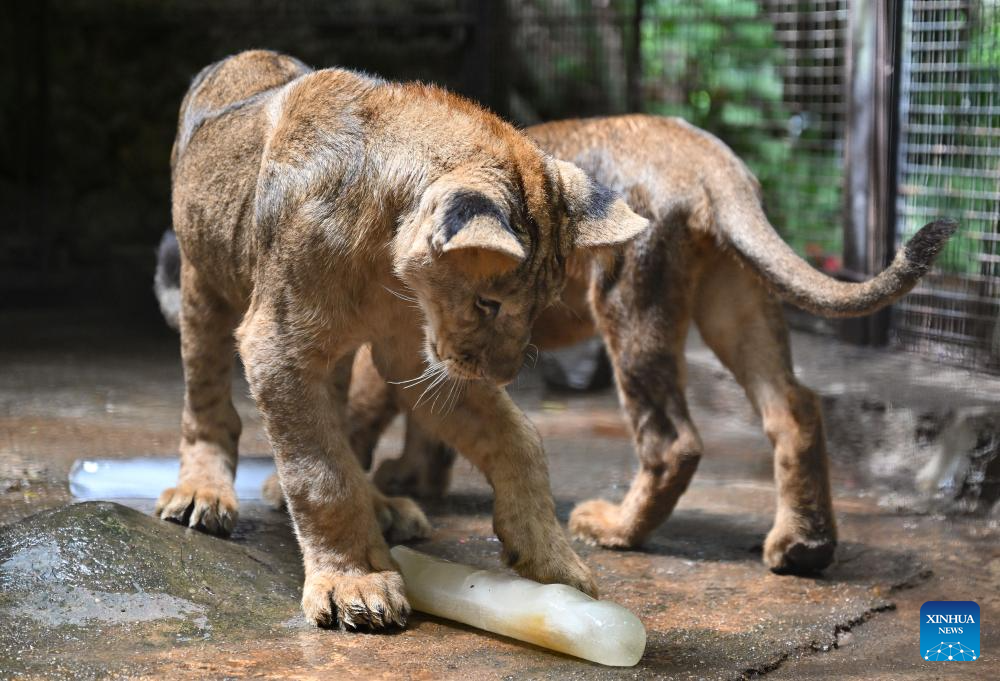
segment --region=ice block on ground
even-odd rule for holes
[[[87,500],[132,499],[157,499],[163,490],[176,485],[180,461],[175,457],[140,457],[129,459],[99,459],[77,460],[72,466],[69,477],[71,495],[78,499]],[[276,471],[272,457],[240,457],[234,487],[238,498],[246,500],[257,500],[262,498],[261,491],[264,480]]]
[[[402,546],[397,546],[390,550],[401,571],[411,606],[416,610],[609,666],[634,666],[641,658],[645,649],[646,633],[643,625],[633,613],[613,602],[596,600],[567,585],[547,585],[502,573],[483,570],[433,557]]]

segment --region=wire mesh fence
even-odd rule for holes
[[[840,268],[843,141],[846,111],[844,59],[848,17],[847,0],[708,0],[696,3],[680,3],[669,0],[605,3],[516,0],[512,5],[513,53],[522,60],[513,87],[513,114],[523,122],[629,111],[679,116],[718,135],[748,163],[763,184],[769,216],[788,241],[818,266],[833,270]]]
[[[718,135],[746,160],[763,184],[767,213],[787,241],[818,268],[837,273],[843,267],[846,141],[852,116],[852,23],[858,0],[382,0],[235,0],[91,3],[84,0],[43,0],[15,4],[17,21],[0,24],[0,78],[14,95],[0,102],[0,124],[14,133],[0,140],[0,203],[8,207],[12,225],[0,235],[0,291],[29,282],[56,282],[59,272],[98,267],[118,273],[130,252],[136,281],[147,279],[148,250],[168,221],[167,158],[179,99],[191,75],[207,62],[251,45],[287,50],[316,65],[342,64],[394,78],[432,80],[471,96],[520,123],[632,111],[680,116]],[[892,333],[899,344],[971,366],[1000,371],[1000,21],[1000,0],[897,0],[903,14],[899,83],[897,222],[893,230],[899,242],[938,214],[959,217],[964,227],[925,282],[893,310]]]
[[[832,273],[842,270],[845,206],[845,137],[852,107],[850,80],[852,2],[848,0],[706,0],[696,3],[653,0],[622,2],[515,0],[511,3],[513,53],[520,61],[512,88],[515,115],[524,121],[634,111],[680,116],[720,136],[747,162],[762,182],[768,214],[785,239],[816,266]],[[906,0],[897,4],[903,15],[899,78],[900,118],[892,125],[899,149],[896,224],[889,229],[901,244],[919,227],[939,215],[961,219],[963,228],[921,287],[893,309],[890,337],[903,346],[971,367],[1000,371],[1000,225],[1000,20],[997,0]]]
[[[845,104],[844,59],[847,22],[847,1],[720,0],[702,3],[652,3],[643,19],[642,107],[646,112],[680,116],[720,136],[747,162],[763,185],[768,215],[787,241],[819,267],[838,269],[843,237],[840,222]]]
[[[972,0],[908,0],[904,4],[904,32],[901,106],[900,177],[898,192],[898,235],[903,239],[936,214],[959,217],[963,226],[932,272],[913,293],[896,306],[893,322],[894,333],[903,346],[929,352],[946,360],[1000,371],[1000,160],[1000,7],[996,2]]]

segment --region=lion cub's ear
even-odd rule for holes
[[[574,248],[602,251],[624,244],[641,234],[649,226],[649,221],[632,211],[620,196],[593,180],[579,168],[572,163],[556,160],[565,202],[569,211],[571,221],[575,223]]]
[[[493,200],[481,192],[465,189],[459,189],[445,193],[434,218],[433,230],[431,236],[431,248],[466,274],[475,278],[485,278],[507,272],[517,267],[525,258],[525,249],[511,228],[508,216]]]

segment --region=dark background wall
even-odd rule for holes
[[[394,79],[431,80],[490,104],[490,69],[494,4],[439,0],[408,2],[230,2],[109,0],[102,2],[45,1],[4,3],[0,42],[0,307],[39,307],[96,302],[144,318],[155,317],[150,288],[154,249],[161,233],[170,226],[168,160],[179,104],[192,76],[205,65],[244,48],[264,47],[288,52],[315,66],[339,65],[370,71]]]

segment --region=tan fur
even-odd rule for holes
[[[652,220],[654,227],[628,246],[622,257],[599,268],[572,267],[561,303],[541,314],[531,337],[541,347],[559,347],[600,331],[613,361],[620,396],[632,428],[641,468],[621,504],[598,500],[581,503],[573,512],[569,528],[585,541],[616,548],[636,547],[667,518],[694,475],[703,445],[687,411],[683,349],[690,323],[695,322],[704,339],[744,388],[774,446],[778,507],[774,525],[764,544],[764,562],[776,571],[808,572],[824,568],[832,559],[836,538],[822,419],[816,395],[795,380],[784,319],[773,292],[814,311],[831,316],[868,313],[900,297],[914,285],[955,227],[944,220],[927,226],[897,256],[892,266],[870,282],[858,285],[839,283],[813,270],[785,246],[763,215],[757,182],[743,164],[718,139],[679,120],[637,115],[546,124],[526,130],[543,148],[582,167],[602,183],[624,194],[633,209]],[[375,479],[382,488],[426,494],[443,491],[425,481],[446,479],[440,471],[426,470],[451,464],[435,454],[437,444],[425,439],[409,444],[401,459],[376,472]],[[378,392],[385,389],[369,372],[370,387],[356,390]],[[581,293],[589,288],[589,302]]]
[[[339,69],[312,71],[287,56],[259,51],[239,54],[203,70],[184,99],[173,157],[173,220],[182,255],[180,324],[186,388],[179,485],[162,493],[157,514],[221,535],[230,531],[238,513],[232,487],[240,425],[229,396],[232,349],[236,343],[276,458],[280,488],[270,483],[266,491],[273,504],[287,503],[305,560],[304,611],[317,625],[375,629],[404,623],[409,607],[382,533],[398,539],[427,533],[426,518],[410,500],[383,496],[369,485],[350,448],[347,407],[355,350],[368,343],[380,375],[420,387],[400,393],[399,401],[432,437],[453,445],[481,468],[496,490],[495,524],[507,561],[521,574],[541,581],[566,583],[595,594],[594,581],[556,521],[544,456],[537,433],[500,387],[518,372],[535,318],[563,290],[566,260],[613,248],[639,234],[648,223],[570,164],[547,156],[513,128],[468,102],[430,86],[393,84]]]

